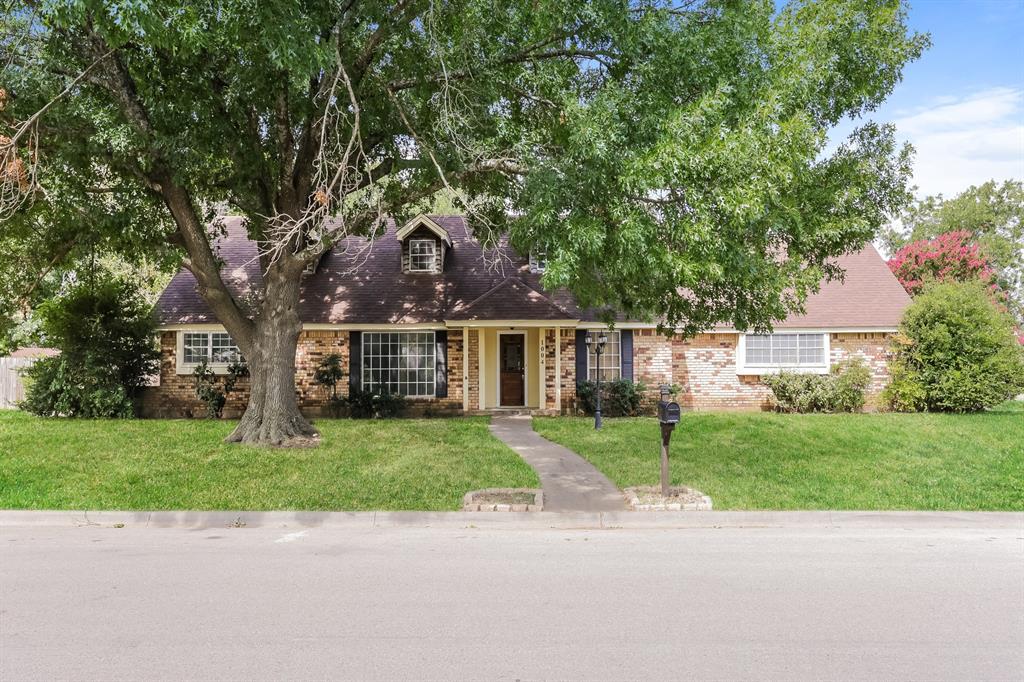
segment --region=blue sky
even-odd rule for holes
[[[912,29],[931,34],[932,48],[904,70],[904,78],[884,104],[869,116],[872,120],[896,123],[898,137],[910,142],[917,150],[914,177],[918,196],[940,193],[949,196],[990,179],[1024,178],[1024,0],[919,0],[911,3],[909,18]],[[834,143],[844,137],[855,123],[839,125],[832,137]]]

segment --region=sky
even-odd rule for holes
[[[910,0],[909,24],[914,31],[930,33],[933,46],[917,61],[905,67],[903,80],[879,109],[866,115],[870,120],[895,123],[898,138],[910,142],[916,149],[914,172],[915,194],[920,197],[942,193],[946,198],[991,179],[1002,180],[1013,178],[1024,180],[1024,0]],[[847,135],[857,122],[845,122],[832,131],[831,140],[833,146]]]

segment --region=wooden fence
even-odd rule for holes
[[[19,372],[35,362],[35,358],[24,358],[0,357],[0,409],[12,409],[16,407],[16,403],[24,399],[24,384]]]

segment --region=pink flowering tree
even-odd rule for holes
[[[950,231],[931,238],[913,242],[900,249],[888,262],[889,267],[908,293],[915,297],[929,282],[957,282],[980,281],[989,287],[997,299],[1005,302],[1005,295],[998,286],[996,270],[977,244],[973,242],[971,233],[967,231]]]

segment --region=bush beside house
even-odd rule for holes
[[[863,408],[865,401],[865,392],[871,382],[871,372],[861,359],[857,358],[835,365],[828,375],[804,374],[785,371],[761,377],[762,381],[772,392],[776,410],[783,412],[801,413],[818,412],[856,412]]]
[[[992,407],[1024,391],[1024,348],[1016,340],[1013,318],[992,301],[989,291],[980,283],[949,283],[932,285],[916,298],[904,315],[900,333],[896,338],[890,383],[883,394],[883,399],[891,409],[899,411],[937,411],[970,412]]]
[[[40,359],[26,371],[26,398],[20,405],[24,410],[38,415],[95,418],[127,418],[137,415],[139,391],[156,371],[158,353],[153,343],[155,328],[150,306],[132,283],[112,278],[79,283],[64,294],[41,305],[38,310],[43,337],[48,345],[60,351],[60,355]]]

